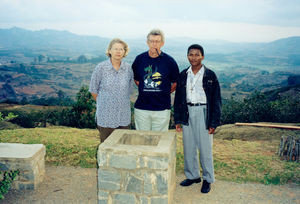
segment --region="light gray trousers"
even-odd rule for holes
[[[199,162],[198,149],[200,153],[200,162],[202,169],[202,175],[203,179],[212,184],[215,181],[214,174],[213,158],[212,153],[212,148],[213,136],[208,134],[208,129],[207,131],[205,123],[206,113],[206,106],[205,105],[201,106],[188,106],[189,116],[189,126],[183,125],[183,135],[184,157],[184,170],[185,174],[188,179],[195,179],[200,177]]]

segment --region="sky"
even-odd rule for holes
[[[207,40],[224,40],[234,42],[268,42],[292,36],[300,36],[300,0],[294,0],[187,0],[153,0],[149,1],[137,0],[0,0],[0,28],[4,28],[19,27],[31,30],[53,29],[58,30],[66,30],[76,34],[91,35],[112,38],[116,37],[123,38],[130,38],[145,37],[150,30],[154,28],[159,28],[165,33],[166,39],[169,37],[191,38]]]

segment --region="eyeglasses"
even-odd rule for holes
[[[113,48],[110,50],[115,51],[121,51],[122,52],[126,50],[122,48]]]
[[[158,44],[162,42],[159,40],[148,40],[149,43],[154,44]]]

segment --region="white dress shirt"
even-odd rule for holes
[[[187,101],[189,103],[206,103],[206,96],[203,88],[203,84],[204,66],[202,66],[200,70],[196,73],[196,76],[193,72],[191,67],[191,65],[187,71],[187,87],[186,85]]]

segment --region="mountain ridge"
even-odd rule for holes
[[[10,29],[0,29],[0,100],[10,97],[18,100],[24,97],[30,98],[32,96],[44,97],[49,96],[56,96],[58,91],[62,90],[70,96],[74,96],[79,89],[81,85],[88,85],[92,71],[97,63],[107,58],[104,54],[110,39],[96,36],[79,35],[66,31],[60,31],[48,29],[37,31],[32,31],[15,27]],[[177,62],[181,70],[189,65],[186,55],[186,50],[190,44],[197,43],[203,45],[205,52],[205,59],[204,64],[215,71],[218,76],[222,89],[222,93],[226,98],[230,98],[233,94],[244,96],[255,90],[266,91],[284,86],[289,76],[296,75],[300,75],[300,36],[296,36],[263,43],[235,43],[224,41],[204,41],[190,38],[167,38],[166,43],[162,50],[172,56]],[[129,44],[130,53],[124,60],[130,63],[134,60],[136,55],[147,50],[146,37],[143,39],[123,39]],[[79,56],[88,56],[89,61],[79,61]]]
[[[109,38],[92,35],[80,35],[64,30],[42,29],[44,30],[33,31],[17,27],[15,27],[8,29],[0,29],[0,46],[3,49],[8,49],[20,47],[23,48],[51,48],[80,49],[84,52],[89,51],[101,50],[105,49],[110,40]],[[165,49],[170,50],[174,49],[179,50],[186,50],[189,45],[193,43],[198,43],[203,44],[208,53],[235,53],[243,51],[248,51],[275,54],[281,54],[285,56],[289,54],[300,54],[300,36],[293,36],[284,38],[269,42],[257,43],[252,43],[234,42],[218,40],[213,41],[211,40],[204,40],[193,38],[167,38],[166,42]],[[129,39],[123,38],[136,49],[136,47],[142,47],[147,50],[145,41],[140,42],[140,40],[134,39]]]

